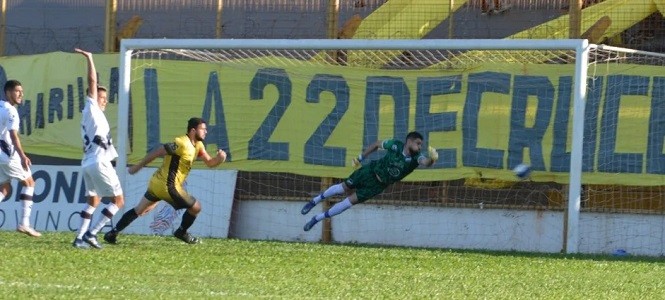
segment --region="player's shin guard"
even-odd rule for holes
[[[89,231],[92,235],[96,235],[112,218],[119,209],[115,203],[110,203],[107,207],[102,210],[102,215],[100,219],[93,229]]]
[[[21,225],[28,227],[30,227],[29,218],[30,218],[33,201],[34,187],[30,187],[24,186],[21,191],[20,198],[23,204],[22,207],[22,214]]]
[[[185,231],[187,231],[189,227],[193,224],[197,216],[195,215],[190,214],[188,211],[185,211],[182,218],[181,224],[179,228]]]
[[[123,230],[128,226],[136,219],[138,218],[138,214],[136,213],[135,209],[131,209],[126,212],[125,212],[121,218],[116,224],[115,228],[113,230],[117,232],[119,232]]]
[[[92,216],[96,208],[90,205],[87,205],[85,209],[81,211],[80,216],[81,214],[81,225],[78,231],[77,237],[78,239],[82,239],[82,238],[85,233],[89,228],[91,222]]]
[[[318,204],[319,203],[323,200],[330,197],[337,195],[340,195],[344,193],[344,189],[342,183],[338,183],[340,184],[333,185],[328,188],[324,192],[317,196],[312,200],[314,204]]]
[[[342,213],[353,205],[350,200],[351,199],[347,198],[341,202],[338,203],[331,207],[329,210],[324,213],[319,214],[314,217],[319,221],[325,218],[329,218]]]

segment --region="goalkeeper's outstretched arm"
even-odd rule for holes
[[[372,153],[378,150],[382,145],[382,141],[379,140],[368,146],[358,157],[353,159],[352,164],[355,168],[359,167],[364,158],[368,156]]]
[[[425,157],[419,160],[420,165],[427,167],[429,167],[433,165],[438,159],[438,153],[436,149],[430,146],[428,148],[428,157]]]

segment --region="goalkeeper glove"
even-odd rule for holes
[[[362,154],[360,154],[357,158],[353,158],[352,161],[352,166],[355,168],[353,169],[358,169],[361,165],[363,158]]]
[[[431,146],[428,146],[428,150],[429,158],[434,161],[437,161],[438,159],[438,153],[436,149]]]

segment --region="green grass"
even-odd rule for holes
[[[307,298],[450,299],[470,298],[511,299],[661,299],[665,284],[665,265],[662,260],[636,257],[618,258],[607,256],[576,256],[385,247],[358,245],[335,245],[234,240],[206,239],[200,245],[187,245],[172,237],[120,236],[118,245],[107,245],[101,250],[79,250],[70,246],[74,233],[48,233],[37,239],[7,231],[0,231],[0,294],[4,298],[78,299],[83,298],[108,299],[140,299],[263,298],[301,299]]]

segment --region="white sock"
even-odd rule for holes
[[[321,194],[315,197],[312,201],[316,204],[320,203],[323,200],[332,196],[344,194],[344,190],[343,185],[342,183],[334,185],[331,186]]]
[[[23,203],[23,209],[21,225],[30,227],[30,221],[29,221],[31,213],[33,202],[32,200],[34,192],[34,187],[30,187],[24,186],[22,189],[20,197]]]
[[[83,212],[90,214],[90,218],[84,218],[82,214],[81,217],[82,220],[81,225],[78,231],[77,238],[80,240],[88,229],[91,222],[91,218],[96,208],[90,205],[87,205]]]
[[[333,206],[327,211],[326,212],[317,214],[315,217],[317,221],[320,221],[325,218],[329,218],[342,213],[353,205],[348,197],[346,199],[338,203]]]
[[[106,207],[102,212],[100,219],[93,229],[89,231],[92,235],[96,235],[111,219],[117,212],[120,209],[114,204],[116,203],[109,203]]]

